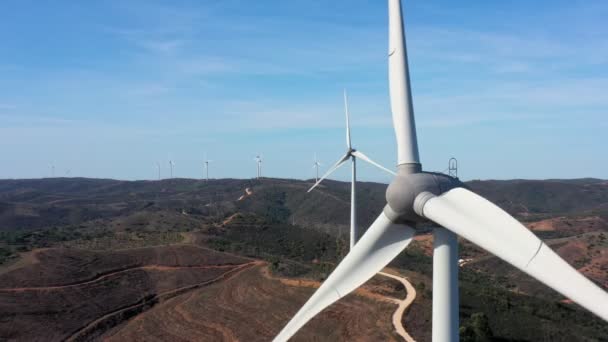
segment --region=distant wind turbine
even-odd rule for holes
[[[315,182],[318,182],[319,176],[319,166],[322,165],[317,159],[317,156],[315,152],[314,159],[313,168],[315,168]]]
[[[255,157],[254,161],[256,161],[257,167],[257,171],[256,178],[258,179],[262,177],[262,158],[260,154],[259,154]]]
[[[55,175],[55,167],[53,163],[51,163],[50,165],[49,163],[49,167],[51,172],[51,177],[54,177]]]
[[[356,159],[359,158],[371,164],[392,175],[396,175],[394,172],[386,168],[375,162],[361,152],[353,148],[351,142],[350,123],[347,94],[345,89],[344,94],[344,102],[346,121],[346,140],[347,150],[345,155],[338,160],[321,178],[316,180],[316,183],[307,191],[309,192],[319,185],[322,181],[341,166],[350,158],[352,162],[351,167],[352,174],[351,181],[351,209],[350,232],[350,249],[354,246],[359,236],[356,219]]]
[[[170,172],[170,177],[172,180],[173,176],[173,172],[175,164],[172,160],[169,160]]]
[[[158,174],[158,180],[162,179],[161,178],[161,166],[160,162],[156,162],[156,166]]]
[[[205,173],[205,177],[206,181],[209,181],[209,163],[213,161],[212,160],[208,160],[207,155],[206,153],[205,155],[204,165]]]

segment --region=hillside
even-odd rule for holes
[[[179,178],[159,181],[122,181],[103,179],[58,178],[32,180],[0,180],[0,297],[0,310],[9,314],[0,323],[0,339],[35,339],[46,335],[50,340],[107,338],[117,340],[130,339],[142,332],[173,339],[252,340],[251,330],[263,341],[274,335],[313,290],[293,285],[324,279],[348,249],[349,184],[330,180],[309,194],[310,181],[278,179],[245,180],[225,179],[206,181]],[[606,324],[527,276],[467,242],[461,241],[461,257],[467,261],[461,269],[461,323],[465,331],[483,317],[496,340],[599,340],[608,335]],[[532,181],[526,180],[467,182],[470,188],[517,216],[567,260],[599,285],[608,288],[608,182],[594,179]],[[391,306],[363,293],[336,304],[300,334],[298,339],[359,340],[398,340],[390,324]],[[431,267],[432,237],[424,232],[390,265],[409,278],[419,294],[403,320],[404,325],[418,341],[430,340]],[[359,221],[366,228],[384,206],[385,184],[360,182],[358,187]],[[248,330],[238,323],[263,312],[269,317],[256,317]],[[86,305],[79,304],[90,295],[100,298]],[[357,322],[357,329],[345,328],[348,321]],[[39,331],[25,330],[25,326],[40,325]],[[256,284],[253,288],[240,288],[241,283]]]

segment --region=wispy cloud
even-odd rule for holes
[[[4,103],[0,103],[0,110],[7,110],[16,109],[17,107],[16,105],[12,104]]]
[[[455,28],[417,27],[411,37],[414,56],[440,61],[484,67],[498,73],[514,73],[548,71],[554,72],[561,69],[571,68],[574,60],[579,64],[600,64],[608,62],[608,43],[606,43],[607,34],[589,39],[566,41],[557,36],[545,33],[538,34],[490,32],[470,30]]]
[[[49,137],[69,143],[74,139],[103,150],[106,143],[120,149],[124,142],[139,141],[144,149],[148,141],[159,141],[159,147],[171,140],[187,153],[195,154],[207,140],[251,147],[262,135],[270,147],[282,145],[284,136],[333,133],[344,126],[341,90],[346,87],[351,91],[352,129],[361,131],[361,139],[371,144],[392,140],[386,61],[386,4],[361,0],[328,1],[316,0],[243,2],[238,0],[169,3],[138,0],[129,2],[113,1],[99,5],[106,15],[95,17],[93,22],[79,21],[77,32],[56,23],[54,30],[71,38],[34,52],[2,54],[0,88],[0,131],[3,141],[33,146],[29,151],[37,151],[36,140]],[[483,134],[489,128],[517,135],[516,126],[555,128],[556,121],[568,126],[581,120],[594,122],[594,128],[605,127],[608,98],[602,92],[608,88],[608,31],[603,23],[604,6],[579,3],[559,4],[542,12],[542,18],[523,17],[513,24],[504,12],[489,3],[467,13],[459,6],[414,3],[408,6],[408,41],[417,124],[428,131],[457,132],[468,131]],[[94,41],[86,50],[73,45]],[[18,40],[12,52],[25,48]]]

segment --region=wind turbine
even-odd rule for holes
[[[169,160],[170,172],[170,177],[172,180],[173,176],[173,171],[175,164],[172,160]]]
[[[608,317],[608,294],[573,268],[524,226],[497,206],[466,188],[458,179],[439,173],[423,172],[419,158],[400,0],[389,0],[389,84],[391,107],[398,148],[398,173],[387,189],[387,204],[380,215],[322,285],[277,336],[274,341],[286,341],[319,312],[361,285],[383,268],[411,242],[419,223],[430,221],[442,227],[434,228],[432,341],[458,341],[458,320],[459,302],[458,293],[457,234],[523,271],[607,321]]]
[[[319,178],[319,166],[321,166],[321,164],[317,159],[317,155],[315,152],[314,157],[313,169],[314,167],[315,169],[315,182],[318,182]]]
[[[156,162],[156,165],[158,173],[158,180],[162,179],[161,178],[161,166],[160,162]]]
[[[204,165],[205,171],[205,175],[206,181],[209,181],[209,163],[213,161],[209,160],[208,159],[206,153],[205,156]]]
[[[257,167],[257,171],[256,178],[258,179],[262,177],[261,167],[262,163],[262,158],[260,154],[258,154],[254,159],[255,162],[256,160]]]
[[[51,177],[54,177],[55,175],[55,167],[53,163],[52,163],[48,165],[50,166],[49,167],[51,171]]]
[[[347,152],[319,179],[316,182],[307,192],[311,191],[316,187],[327,177],[350,159],[351,159],[351,206],[350,229],[350,248],[352,249],[358,239],[359,234],[357,230],[356,217],[356,159],[359,158],[393,175],[397,175],[394,172],[386,168],[375,162],[361,152],[353,148],[351,143],[350,124],[347,93],[345,89],[344,94],[344,101],[346,121],[346,138]]]

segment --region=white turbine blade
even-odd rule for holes
[[[361,159],[385,171],[391,174],[391,175],[395,175],[397,174],[393,171],[384,167],[381,165],[375,162],[368,157],[366,155],[359,151],[353,151],[352,154],[356,157]]]
[[[426,217],[485,249],[542,282],[607,321],[608,321],[608,294],[578,272],[546,245],[529,230],[508,214],[498,207],[482,197],[464,188],[455,188],[437,197],[429,198],[422,208],[422,214]]]
[[[350,153],[347,153],[340,159],[322,176],[307,192],[311,191],[316,187],[326,178],[337,169],[347,161],[350,157]]]
[[[401,5],[401,0],[389,0],[389,86],[390,98],[393,121],[398,147],[398,164],[419,164],[419,155],[412,99],[404,29],[403,24]]]
[[[283,329],[273,341],[278,342],[286,341],[311,319],[317,314],[330,305],[351,292],[360,286],[382,269],[391,261],[411,242],[415,232],[412,228],[406,225],[393,223],[382,213],[321,286]]]
[[[348,105],[348,101],[346,89],[344,91],[344,103],[346,119],[346,140],[348,149],[351,149],[352,147],[351,143],[350,128],[349,112]]]

